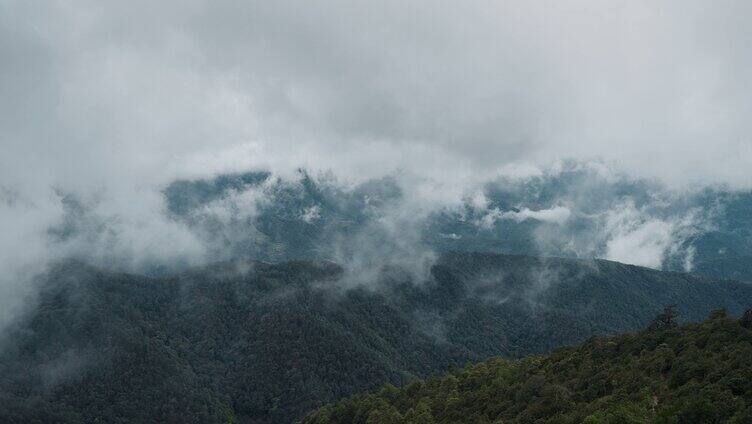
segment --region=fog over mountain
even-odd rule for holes
[[[569,2],[377,2],[248,2],[210,1],[58,2],[2,0],[0,14],[0,327],[6,324],[34,293],[31,277],[52,262],[72,255],[96,264],[130,271],[162,273],[237,255],[280,261],[300,256],[348,262],[364,271],[385,257],[423,273],[439,250],[487,250],[612,259],[657,268],[697,270],[739,279],[748,274],[723,260],[750,256],[749,194],[752,164],[750,80],[746,73],[752,63],[749,2],[641,1],[615,5],[588,0]],[[242,180],[223,187],[222,178]]]
[[[393,266],[382,271],[366,285],[352,286],[352,274],[333,263],[296,261],[274,264],[245,260],[224,261],[161,279],[109,272],[74,261],[61,262],[40,278],[37,304],[12,328],[0,354],[0,423],[167,422],[280,424],[293,422],[325,403],[388,383],[398,385],[496,355],[511,358],[541,353],[608,334],[645,328],[668,302],[676,304],[683,321],[698,321],[720,307],[737,317],[752,303],[752,284],[704,278],[600,260],[579,260],[479,253],[442,254],[421,281]],[[749,388],[748,354],[731,375]],[[738,348],[727,342],[718,355],[726,358]],[[690,368],[686,378],[700,374],[704,368]],[[747,395],[728,398],[750,402]],[[724,386],[716,386],[722,397]]]
[[[0,415],[10,422],[148,421],[158,411],[161,421],[276,422],[298,419],[313,408],[359,391],[445,371],[447,367],[499,355],[514,357],[543,352],[596,335],[639,329],[666,305],[677,303],[693,321],[722,306],[736,316],[750,307],[752,272],[752,67],[752,3],[743,0],[605,2],[593,0],[411,1],[183,1],[0,0],[0,406]]]

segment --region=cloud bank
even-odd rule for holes
[[[752,64],[748,1],[721,1],[710,7],[701,1],[637,2],[615,5],[585,0],[570,2],[411,2],[242,2],[223,1],[105,2],[5,1],[1,3],[2,101],[3,181],[41,179],[44,183],[153,185],[178,176],[267,167],[283,172],[298,168],[335,170],[343,175],[372,177],[397,169],[411,169],[421,175],[454,179],[492,172],[507,164],[598,157],[618,162],[628,171],[681,183],[711,181],[747,185],[752,157],[750,79],[745,75]]]
[[[345,193],[357,193],[358,185],[390,175],[400,181],[403,208],[378,212],[379,232],[397,236],[419,224],[407,211],[417,206],[419,218],[431,215],[427,210],[455,209],[491,180],[526,182],[559,167],[563,158],[599,164],[604,180],[620,173],[661,183],[678,191],[718,185],[748,190],[752,165],[752,81],[747,74],[752,64],[751,3],[743,1],[635,1],[616,5],[592,0],[525,2],[521,1],[403,2],[317,1],[239,2],[220,0],[102,2],[85,0],[64,2],[0,0],[0,268],[5,276],[0,297],[10,299],[31,266],[68,254],[85,254],[102,263],[126,263],[129,268],[159,267],[161,263],[194,263],[205,259],[223,243],[237,243],[237,228],[245,229],[270,191],[237,191],[193,210],[192,227],[171,217],[162,192],[173,181],[250,170],[265,170],[286,181],[296,181],[298,169],[335,174]],[[677,241],[688,238],[683,217],[632,216],[649,210],[637,202],[623,215],[609,215],[604,207],[575,207],[575,189],[557,203],[542,204],[530,198],[513,206],[474,204],[490,211],[487,228],[511,221],[524,226],[541,221],[535,242],[544,251],[567,244],[577,252],[604,252],[605,256],[655,266]],[[568,224],[583,222],[592,211],[608,237],[566,236]],[[295,212],[306,225],[321,221],[327,212],[314,202]],[[468,239],[448,229],[446,242]],[[397,252],[416,250],[398,243]],[[581,196],[593,187],[579,184]]]

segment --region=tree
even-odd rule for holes
[[[727,310],[722,308],[723,309],[717,309],[710,312],[708,319],[712,320],[719,319],[724,319],[728,317],[728,313]]]
[[[417,407],[409,409],[405,416],[405,423],[410,424],[434,424],[435,420],[432,414],[429,406],[425,400],[418,401]]]
[[[663,330],[677,327],[676,317],[679,315],[676,311],[676,305],[669,305],[664,308],[663,312],[659,314],[654,318],[649,327],[649,330],[653,331],[658,330]]]
[[[402,422],[402,417],[396,409],[391,405],[384,403],[379,405],[376,409],[372,410],[367,417],[366,424],[397,424]]]
[[[740,320],[740,324],[744,327],[750,329],[752,329],[752,309],[747,309],[743,315]]]

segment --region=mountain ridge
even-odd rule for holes
[[[0,415],[5,422],[73,422],[103,420],[109,422],[216,422],[269,423],[290,422],[317,407],[353,393],[378,387],[386,382],[401,384],[494,356],[513,358],[547,352],[558,346],[575,344],[597,334],[612,334],[642,327],[667,304],[677,304],[684,320],[698,319],[720,306],[737,315],[752,303],[752,284],[663,272],[601,260],[589,261],[500,254],[458,253],[440,255],[425,280],[416,281],[414,275],[385,265],[371,285],[348,284],[345,268],[330,262],[295,261],[276,264],[242,259],[212,264],[168,277],[149,277],[105,271],[73,261],[56,266],[41,283],[38,301],[12,331],[0,351],[0,401],[9,406]]]

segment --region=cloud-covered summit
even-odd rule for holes
[[[276,225],[286,219],[316,228],[334,228],[332,211],[315,202],[290,211],[274,210],[278,197],[300,184],[298,170],[331,177],[342,211],[359,204],[369,220],[358,235],[391,252],[428,252],[434,248],[501,248],[516,243],[547,254],[593,254],[657,267],[674,257],[689,270],[702,255],[684,242],[707,232],[706,217],[716,201],[692,203],[706,186],[716,193],[750,188],[752,88],[748,73],[752,60],[748,18],[752,13],[750,2],[646,1],[612,4],[592,0],[528,2],[518,1],[413,2],[291,1],[74,1],[64,2],[0,0],[0,235],[0,299],[25,290],[25,275],[46,261],[68,255],[85,256],[97,262],[139,269],[196,263],[237,248],[274,253]],[[246,184],[205,202],[189,216],[176,217],[163,191],[175,181],[208,181],[248,170],[262,170],[273,178],[251,190]],[[573,185],[545,202],[546,190],[512,201],[498,193],[512,194],[561,171],[565,158],[590,165],[599,178]],[[650,189],[617,196],[624,180],[664,186],[668,200]],[[279,220],[272,225],[235,227],[266,215]],[[731,251],[727,238],[708,240],[718,254]],[[586,200],[610,180],[609,195]],[[340,246],[338,255],[353,252],[347,241],[324,246]],[[746,235],[727,229],[743,247]],[[398,187],[399,197],[388,197],[389,187]]]

